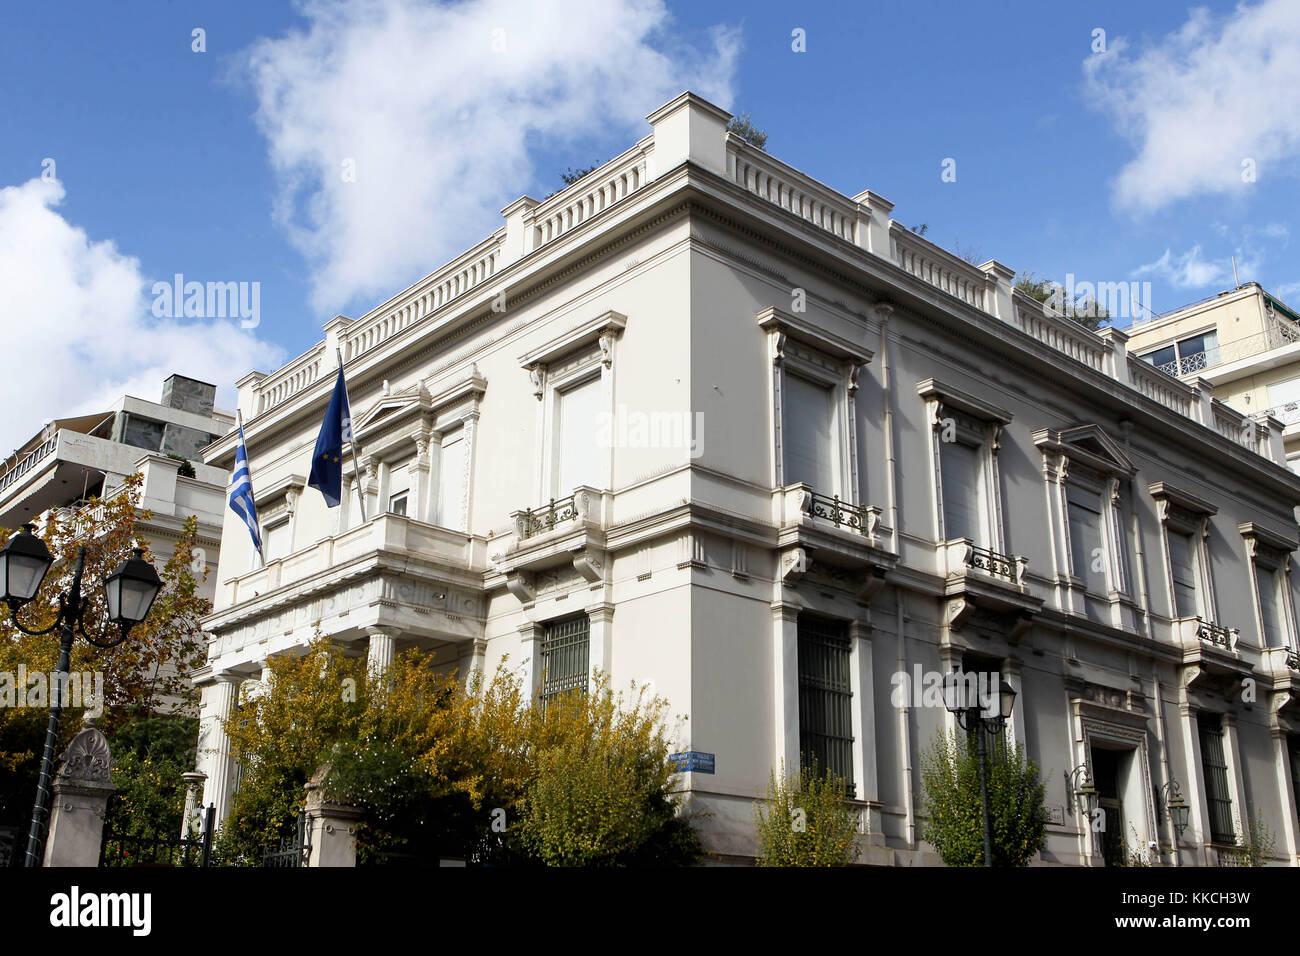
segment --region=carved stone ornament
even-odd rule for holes
[[[109,746],[104,734],[87,721],[85,727],[70,742],[63,756],[63,763],[57,775],[59,780],[110,784],[112,762]]]

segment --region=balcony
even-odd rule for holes
[[[506,587],[527,606],[536,600],[538,575],[545,573],[559,576],[573,572],[590,585],[597,585],[604,581],[608,564],[605,533],[613,495],[590,486],[578,486],[571,495],[534,507],[526,507],[511,514],[515,526],[513,539],[490,556],[491,565],[506,576]]]
[[[1043,602],[1030,593],[1026,580],[1028,561],[1024,556],[1005,554],[978,546],[971,539],[959,538],[941,542],[937,548],[939,570],[946,580],[944,594],[949,603],[948,620],[951,627],[960,628],[977,618],[994,621],[1001,616],[1009,617],[1013,622],[1009,629],[1011,636],[1016,637],[1027,627],[1032,616],[1040,610]],[[995,628],[1005,630],[1005,625],[994,624]]]
[[[1196,666],[1211,684],[1221,681],[1227,686],[1233,681],[1253,674],[1252,663],[1244,658],[1238,648],[1239,630],[1197,616],[1173,620],[1173,633],[1175,641],[1182,649],[1184,666]]]
[[[797,483],[774,490],[772,502],[773,520],[778,529],[778,545],[781,556],[781,575],[786,584],[794,586],[813,564],[828,576],[839,579],[857,593],[860,600],[868,600],[883,586],[885,574],[896,566],[899,557],[885,547],[890,530],[881,524],[881,511],[878,507],[860,505],[818,492],[807,484]]]
[[[222,653],[268,639],[287,646],[309,643],[317,626],[326,634],[342,641],[362,637],[375,627],[393,627],[405,635],[441,641],[457,641],[481,637],[484,606],[481,578],[486,567],[486,540],[480,536],[454,531],[395,514],[381,514],[371,520],[221,583],[217,610],[205,620],[205,628],[217,634]]]

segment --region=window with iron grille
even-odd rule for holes
[[[585,693],[587,688],[590,626],[588,616],[582,616],[546,624],[540,650],[540,664],[542,672],[542,681],[538,698],[544,704],[549,700],[575,690]]]
[[[1210,823],[1211,842],[1232,845],[1236,843],[1236,839],[1228,781],[1228,768],[1223,745],[1222,723],[1219,715],[1198,715],[1198,722],[1203,772]]]
[[[851,707],[852,697],[850,672],[851,652],[847,623],[800,614],[798,624],[798,660],[801,757],[805,761],[815,760],[820,771],[830,770],[847,781],[849,796],[855,795]]]

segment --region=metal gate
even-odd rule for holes
[[[310,854],[310,833],[307,829],[305,812],[300,812],[297,818],[295,832],[292,836],[283,838],[279,842],[277,848],[264,850],[262,857],[263,867],[287,868],[307,867]]]
[[[150,836],[130,834],[119,834],[106,829],[103,835],[99,863],[100,867],[210,867],[211,861],[216,809],[214,804],[204,810],[203,827],[200,836],[188,838],[177,836]]]

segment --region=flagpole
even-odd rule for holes
[[[237,406],[236,410],[237,420],[237,434],[242,441],[243,437],[242,422],[242,412]],[[264,548],[260,547],[256,549],[261,568],[265,568],[266,564],[264,554]],[[251,462],[247,460],[247,450],[245,444],[246,466],[248,471],[250,492],[251,495]],[[260,520],[259,523],[258,534],[259,540],[261,537]]]
[[[351,422],[352,408],[350,398],[347,393],[346,377],[344,374],[343,379],[344,392],[347,399],[349,412],[349,434],[355,475],[354,479],[357,489],[362,522],[366,523],[367,519],[365,503],[357,451],[357,444]],[[336,348],[336,355],[339,369],[343,370],[344,362],[341,348]]]

